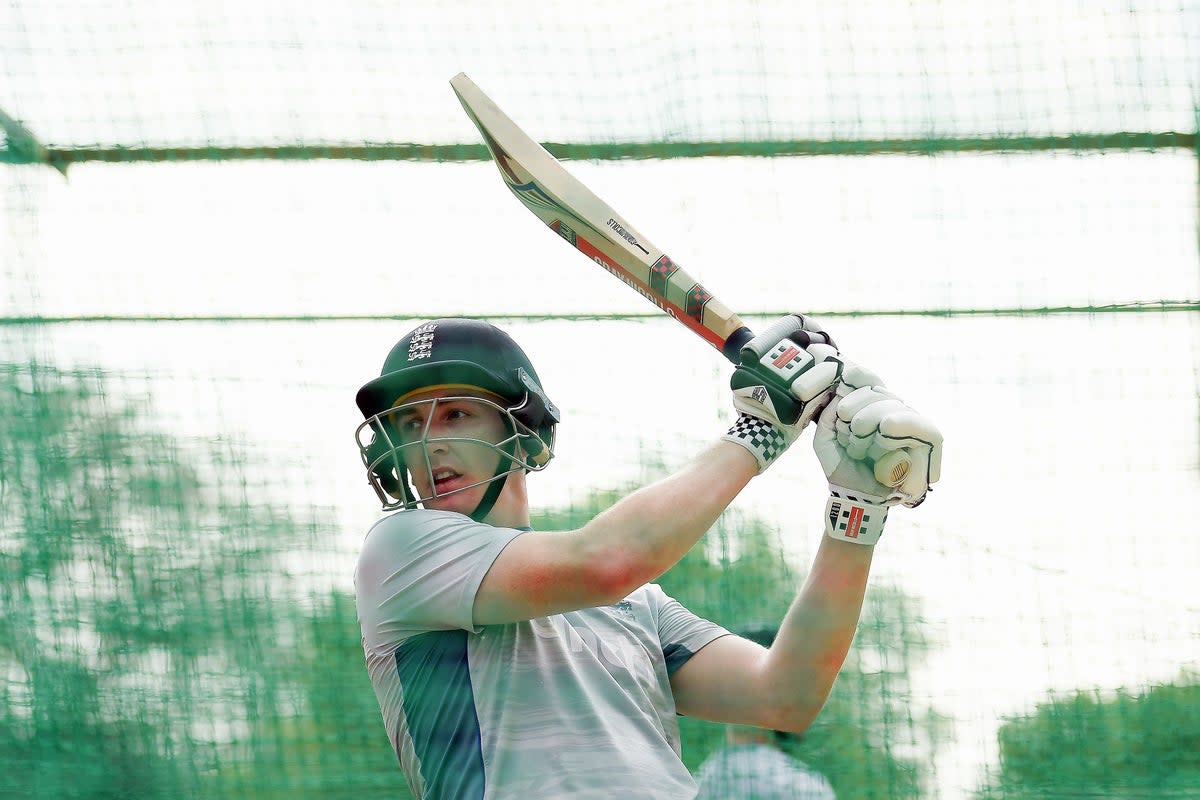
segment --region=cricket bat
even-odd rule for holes
[[[741,347],[755,336],[739,317],[607,204],[571,174],[556,159],[506,115],[464,72],[449,81],[464,109],[481,134],[508,188],[529,210],[574,247],[721,352],[731,362],[738,365]],[[898,485],[908,473],[909,461],[905,452],[896,451],[876,464],[876,477],[886,486]]]

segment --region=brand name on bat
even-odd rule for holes
[[[659,297],[639,285],[625,273],[602,258],[597,256],[593,256],[593,261],[636,291],[674,319],[678,319],[674,308],[668,305]]]
[[[631,234],[618,222],[614,218],[609,218],[607,225],[615,231],[623,238],[632,245],[648,255],[649,251],[641,245],[635,237]]]

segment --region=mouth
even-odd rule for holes
[[[453,469],[446,467],[440,467],[432,470],[432,474],[434,483],[434,489],[437,494],[442,494],[455,488],[457,484],[462,483],[462,475]]]

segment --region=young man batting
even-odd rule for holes
[[[551,460],[559,415],[524,352],[508,335],[482,320],[440,319],[416,327],[389,352],[380,375],[359,390],[356,401],[365,418],[356,435],[371,482],[389,514],[368,532],[354,576],[365,657],[390,741],[415,797],[442,800],[485,798],[694,798],[698,788],[682,762],[676,714],[800,733],[824,704],[854,636],[873,552],[890,505],[919,505],[940,472],[941,436],[931,424],[884,389],[874,374],[845,362],[821,327],[798,314],[779,321],[746,345],[732,382],[737,421],[677,473],[625,497],[575,531],[532,531],[526,477]],[[769,650],[694,615],[652,583],[694,545],[743,488],[774,461],[815,418],[814,446],[830,483],[823,538],[810,571]],[[899,487],[877,483],[871,461],[904,447],[914,465]]]

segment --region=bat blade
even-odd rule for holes
[[[530,211],[573,246],[709,343],[736,365],[743,345],[754,335],[733,312],[570,173],[551,154],[527,134],[462,72],[449,81],[466,113],[479,130],[508,188]],[[877,471],[880,480],[894,480],[893,486],[901,483],[909,465],[907,454],[892,457],[885,469]]]
[[[462,72],[449,81],[463,107],[480,132],[509,190],[534,214],[569,243],[724,354],[735,365],[742,345],[754,336],[738,316],[563,167],[551,154],[522,130],[487,95]]]

